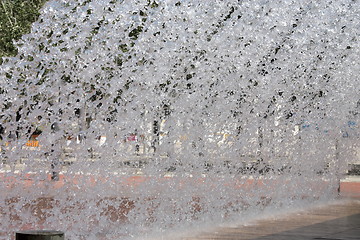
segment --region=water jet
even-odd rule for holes
[[[353,135],[343,136],[348,121],[358,122],[359,100],[359,4],[355,1],[270,1],[116,1],[50,0],[42,10],[39,20],[33,24],[31,32],[16,43],[19,51],[17,57],[4,59],[0,76],[0,123],[3,129],[1,144],[2,161],[0,191],[2,222],[0,226],[0,238],[5,239],[14,231],[33,229],[54,229],[64,231],[69,239],[95,239],[115,236],[130,239],[158,234],[195,224],[219,223],[238,219],[271,208],[275,210],[335,198],[340,177],[345,173],[348,161],[354,158],[358,144],[358,128],[351,126]]]

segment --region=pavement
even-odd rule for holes
[[[334,203],[319,207],[315,207],[286,215],[271,217],[250,223],[251,224],[228,227],[221,227],[205,232],[200,233],[195,236],[182,238],[182,240],[271,240],[360,240],[360,197],[341,197]],[[360,192],[360,184],[358,186]]]
[[[360,198],[360,175],[354,175],[352,176],[348,176],[340,182],[340,196],[350,198]]]
[[[360,175],[355,176],[348,176],[340,182],[340,186],[339,199],[334,203],[319,207],[315,207],[286,215],[279,215],[241,225],[228,227],[219,227],[186,237],[180,238],[183,240],[272,240],[350,240],[360,240]],[[55,183],[61,183],[61,180]]]

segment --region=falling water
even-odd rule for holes
[[[55,229],[65,231],[69,239],[136,238],[165,233],[176,229],[235,220],[252,213],[260,213],[269,208],[276,210],[336,197],[341,176],[345,173],[348,160],[353,160],[357,147],[360,85],[359,76],[359,54],[360,4],[355,0],[322,1],[215,0],[205,1],[185,0],[177,1],[51,0],[42,8],[40,18],[32,26],[32,31],[16,43],[19,51],[17,57],[4,59],[0,74],[1,174],[0,192],[1,208],[0,239],[7,239],[15,231],[22,229]]]

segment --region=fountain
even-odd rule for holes
[[[1,174],[0,192],[1,208],[0,239],[8,239],[14,231],[32,229],[51,229],[64,231],[69,239],[132,239],[163,235],[173,231],[250,218],[267,210],[276,211],[336,198],[340,179],[356,149],[357,128],[346,126],[347,122],[357,123],[359,104],[359,6],[357,1],[344,0],[334,1],[233,1],[177,1],[51,0],[43,7],[39,20],[33,24],[31,32],[16,43],[19,50],[17,57],[4,59],[0,74]],[[348,130],[352,133],[350,137],[343,136]]]

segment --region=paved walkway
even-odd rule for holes
[[[187,237],[182,239],[185,240],[269,240],[360,240],[360,198],[348,200],[342,200],[338,203],[303,211],[285,216],[258,221],[251,225],[245,226],[216,228],[213,232],[204,232],[195,237]]]

